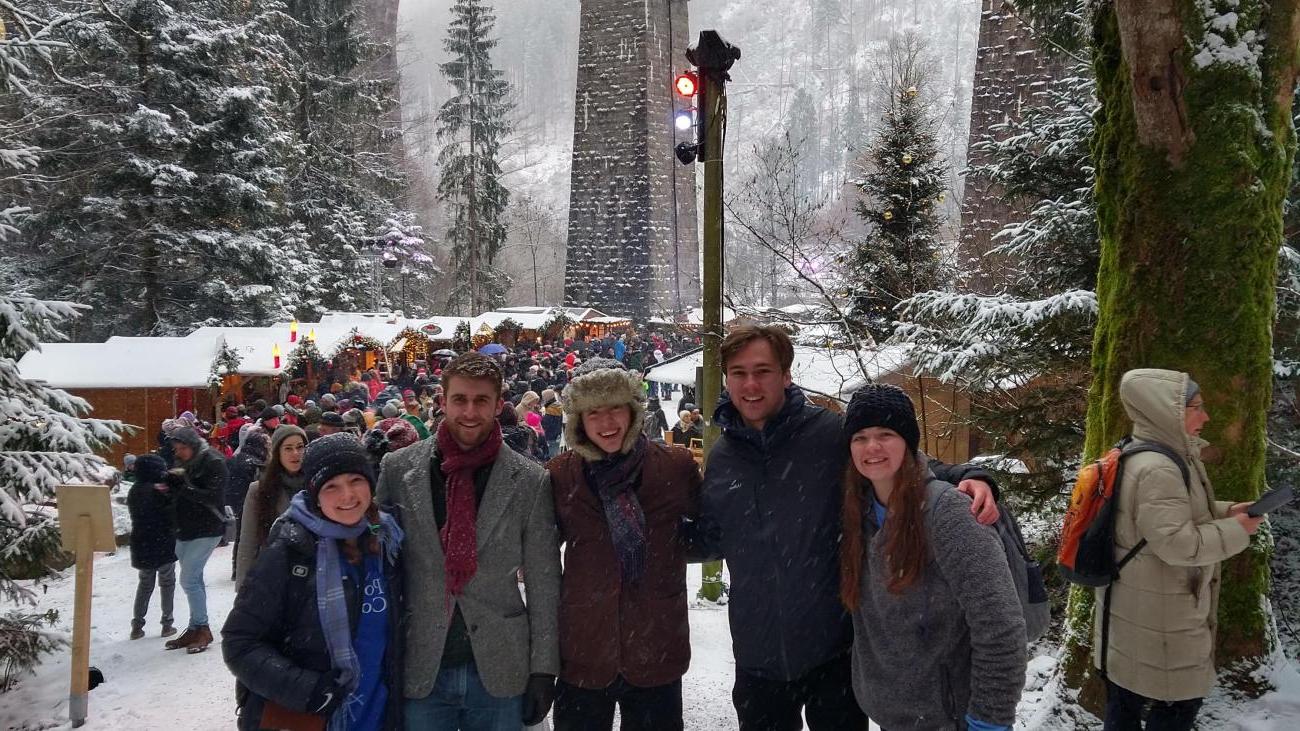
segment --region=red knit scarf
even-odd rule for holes
[[[476,501],[475,496],[474,473],[477,469],[494,461],[503,442],[499,425],[495,425],[486,440],[474,448],[466,450],[452,437],[445,420],[439,426],[437,434],[437,448],[441,458],[440,468],[445,477],[446,520],[440,531],[440,539],[444,555],[447,592],[458,597],[476,573],[477,565]]]

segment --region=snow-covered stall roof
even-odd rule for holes
[[[413,318],[409,320],[412,328],[423,332],[433,340],[452,340],[456,329],[460,322],[467,321],[467,318],[444,316],[432,316],[424,318]]]
[[[704,322],[703,309],[698,307],[689,311],[683,319],[675,319],[668,317],[655,317],[648,320],[652,324],[661,325],[694,326],[702,326]],[[736,320],[740,313],[729,307],[724,307],[722,313],[722,320],[724,324]]]
[[[847,398],[867,382],[851,351],[809,347],[796,345],[794,349],[794,360],[791,370],[794,383],[809,390],[843,399]],[[652,381],[694,386],[696,370],[703,362],[703,350],[697,350],[672,361],[650,368],[646,378]],[[862,350],[862,360],[870,379],[877,380],[888,374],[901,370],[909,361],[904,346],[888,346],[881,348]]]
[[[507,319],[512,319],[521,324],[522,329],[540,331],[556,312],[560,311],[564,308],[546,307],[513,307],[486,312],[471,319],[471,332],[479,332],[484,325],[493,330]],[[573,314],[567,310],[563,310],[572,318]]]
[[[102,388],[182,388],[206,386],[210,369],[219,345],[213,340],[191,340],[183,338],[141,337],[114,337],[103,343],[44,343],[39,350],[30,351],[17,363],[22,377],[43,381],[56,388],[75,389]]]

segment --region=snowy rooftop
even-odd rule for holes
[[[299,322],[297,342],[290,342],[290,322],[279,322],[267,327],[201,327],[183,337],[168,338],[114,337],[103,343],[42,343],[41,350],[27,353],[18,364],[23,377],[40,380],[58,388],[171,388],[206,387],[215,357],[223,342],[241,355],[239,374],[246,376],[278,376],[287,365],[289,353],[314,331],[318,349],[328,358],[354,332],[389,346],[407,328],[419,330],[439,340],[450,340],[462,318],[447,316],[408,318],[398,313],[330,313],[324,314],[319,322]],[[484,314],[470,320],[472,333],[486,325],[490,330],[510,316],[528,329],[538,329],[560,309],[576,321],[611,322],[605,314],[590,308],[543,308],[509,308]],[[281,356],[280,368],[275,367],[273,348],[278,344]]]
[[[24,378],[42,380],[56,388],[100,388],[149,387],[172,388],[201,387],[207,385],[208,373],[218,349],[217,342],[177,338],[115,337],[104,343],[47,343],[23,356],[18,365]]]
[[[794,350],[795,356],[791,371],[794,383],[805,389],[846,400],[867,382],[868,377],[874,381],[904,368],[909,362],[905,347],[891,346],[864,350],[860,353],[864,368],[859,366],[852,350],[830,349],[795,345]],[[696,369],[704,363],[702,349],[650,369],[646,379],[653,381],[695,386]]]

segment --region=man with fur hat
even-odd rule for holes
[[[192,427],[177,428],[170,437],[177,466],[167,472],[166,483],[174,501],[176,532],[175,552],[180,564],[179,582],[186,596],[190,614],[189,624],[183,633],[165,644],[167,650],[185,648],[189,653],[203,652],[213,639],[208,622],[204,567],[224,534],[224,491],[227,479],[225,459],[209,447],[201,435]]]
[[[407,531],[403,545],[406,627],[402,670],[407,728],[450,730],[462,727],[460,720],[471,713],[495,718],[494,729],[538,724],[549,712],[559,667],[557,620],[560,574],[558,546],[549,478],[543,468],[503,445],[497,415],[503,410],[501,365],[489,357],[473,351],[452,360],[444,371],[446,414],[435,437],[384,456],[378,488],[378,501],[399,511]],[[520,598],[517,569],[522,568],[528,603]]]
[[[683,518],[695,516],[701,477],[689,451],[652,442],[643,435],[644,391],[640,376],[613,359],[595,358],[580,365],[564,394],[565,438],[571,450],[548,463],[561,539],[567,543],[560,618],[561,669],[555,705],[555,730],[611,728],[614,708],[618,704],[624,730],[667,731],[683,728],[682,677],[689,665],[690,651],[686,588],[686,553],[678,534]]]

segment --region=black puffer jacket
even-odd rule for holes
[[[236,515],[242,517],[244,503],[251,484],[258,480],[266,459],[265,453],[246,453],[242,452],[227,461],[228,475],[227,482],[224,492],[224,502],[233,509]]]
[[[164,482],[166,463],[159,455],[143,455],[137,460],[136,479],[128,493],[127,502],[132,524],[130,543],[131,566],[139,570],[154,570],[176,561],[175,548],[176,535],[171,500],[168,494],[157,489],[155,485]]]
[[[725,392],[714,414],[724,433],[711,452],[704,476],[699,519],[688,529],[693,555],[727,559],[732,580],[728,608],[737,668],[755,676],[788,682],[849,651],[852,638],[850,618],[839,599],[839,546],[841,531],[841,481],[848,450],[841,433],[842,417],[807,401],[801,389],[790,386],[781,412],[759,432],[746,426]],[[992,481],[986,473],[967,467],[931,463],[939,479],[955,484],[970,477]]]
[[[238,727],[242,731],[256,731],[267,697],[289,710],[306,712],[308,701],[323,673],[331,672],[331,664],[318,612],[315,586],[316,536],[298,523],[287,517],[277,520],[267,546],[262,549],[222,629],[222,651],[224,661],[240,685],[241,704]],[[389,627],[385,661],[385,683],[390,691],[384,729],[401,728],[401,649],[402,597],[401,572],[385,561],[384,571],[389,605]],[[363,593],[344,573],[343,586],[354,636],[359,621]]]
[[[168,483],[173,491],[176,518],[177,540],[187,541],[205,537],[223,536],[224,530],[224,494],[227,478],[225,458],[214,450],[205,446],[199,454],[183,465],[184,475],[183,479],[176,479],[169,475]]]

